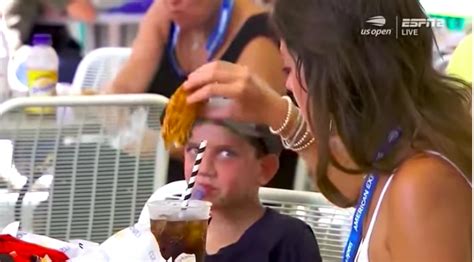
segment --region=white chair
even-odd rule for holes
[[[286,214],[300,219],[306,222],[313,230],[316,236],[318,242],[322,257],[324,261],[340,261],[342,257],[342,252],[350,230],[350,226],[352,221],[353,209],[344,209],[336,207],[326,200],[320,193],[261,187],[259,192],[260,198],[263,205],[271,208],[283,214]],[[185,190],[187,185],[185,181],[177,181],[168,184],[159,189],[148,199],[147,203],[156,200],[162,200],[166,198],[179,196]],[[149,215],[146,204],[141,213],[138,223],[145,226],[149,224]]]
[[[295,171],[295,175],[293,185],[293,190],[306,191],[310,191],[312,187],[311,186],[311,180],[309,175],[307,166],[304,160],[300,157],[299,156],[297,163],[297,165]]]
[[[102,242],[117,231],[134,224],[149,196],[158,188],[165,184],[167,176],[168,156],[160,139],[160,116],[168,100],[165,96],[149,94],[132,94],[126,95],[69,96],[57,97],[33,97],[12,99],[0,105],[0,140],[9,141],[13,145],[12,158],[0,171],[0,221],[0,228],[15,220],[21,220],[23,230],[66,240],[79,238],[98,242]],[[140,124],[144,128],[134,128],[136,140],[131,140],[125,131],[130,129],[132,116],[136,112],[142,112]],[[24,109],[31,106],[53,108],[56,114],[27,115]],[[140,140],[142,129],[156,135],[156,143]],[[131,142],[127,152],[114,147],[116,140],[120,141],[126,139]],[[143,143],[153,146],[145,157],[137,153]],[[110,128],[118,123],[120,128]]]
[[[96,91],[100,92],[100,88],[104,88],[110,81],[112,81],[121,68],[124,63],[129,57],[131,53],[131,48],[119,47],[105,47],[96,49],[87,54],[80,63],[73,80],[72,86],[74,90],[93,89]]]

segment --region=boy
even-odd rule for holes
[[[254,262],[279,262],[314,262],[321,261],[319,250],[315,237],[310,227],[299,219],[277,213],[271,209],[261,206],[258,195],[259,187],[266,184],[275,175],[279,165],[279,154],[283,148],[278,137],[271,134],[266,127],[242,124],[228,121],[198,120],[193,127],[191,135],[185,147],[185,177],[189,179],[199,145],[202,140],[207,140],[207,147],[203,157],[197,177],[195,186],[199,187],[204,195],[203,199],[212,203],[212,218],[208,227],[206,248],[207,254],[205,262]]]

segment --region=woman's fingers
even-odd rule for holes
[[[219,61],[215,61],[204,65],[199,68],[188,76],[188,78],[183,85],[185,90],[190,91],[200,88],[200,87],[214,82],[225,83],[230,83],[242,77],[245,68],[241,66],[226,62]]]
[[[214,119],[218,120],[227,119],[233,119],[235,114],[234,106],[230,104],[228,104],[224,106],[208,106],[204,107],[202,111],[200,112],[203,117],[210,119]]]
[[[212,82],[214,83],[207,84],[196,90],[188,95],[187,100],[189,104],[199,102],[206,101],[210,98],[215,96],[229,98],[237,98],[241,92],[241,86],[237,84],[226,84],[218,82]]]

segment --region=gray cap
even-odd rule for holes
[[[235,121],[227,119],[223,120],[214,120],[199,118],[195,124],[197,124],[205,122],[209,122],[226,127],[235,133],[243,136],[250,139],[254,139],[258,141],[265,153],[270,154],[275,154],[279,155],[283,149],[280,137],[277,135],[272,134],[267,126],[240,122]],[[221,106],[229,100],[222,98],[213,98],[209,101],[208,106]]]

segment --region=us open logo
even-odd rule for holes
[[[375,16],[366,20],[366,23],[381,27],[385,25],[386,23],[386,19],[382,16]]]
[[[395,18],[395,29],[391,28],[386,28],[386,24],[387,20],[384,16],[379,15],[368,18],[365,22],[365,27],[361,29],[361,35],[366,36],[375,36],[373,37],[391,35],[393,30],[395,30],[395,36],[398,40],[400,34],[403,38],[403,36],[419,36],[419,30],[423,28],[439,28],[445,26],[444,20],[436,18],[405,18],[399,19],[398,15]]]
[[[381,16],[373,16],[366,20],[365,24],[371,27],[369,28],[362,28],[361,31],[361,35],[369,36],[373,36],[377,37],[383,35],[381,36],[391,35],[392,33],[392,29],[388,28],[382,28],[386,25],[386,21],[385,17]]]
[[[419,33],[419,29],[422,28],[433,28],[440,27],[438,28],[444,27],[444,21],[443,19],[431,18],[403,18],[401,24],[401,35],[404,36],[417,36]]]

